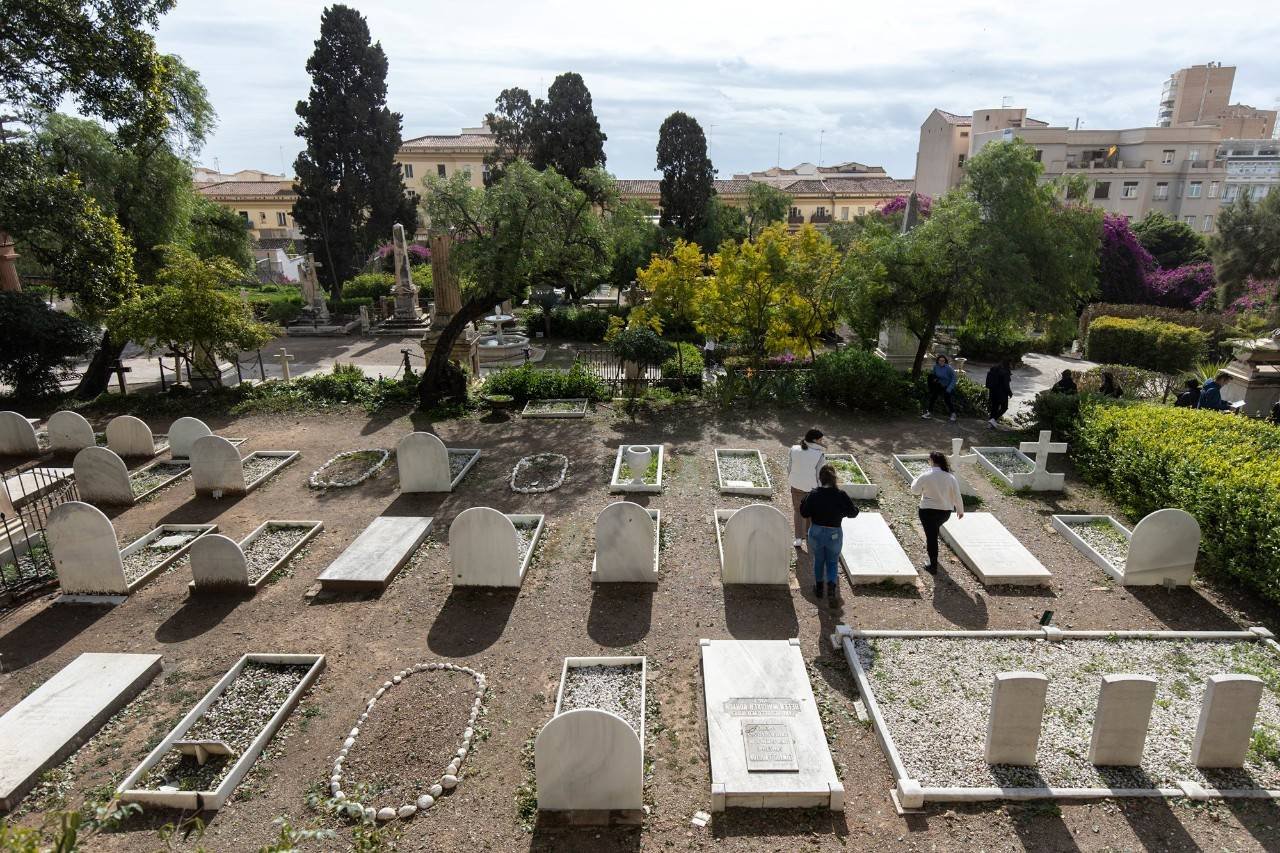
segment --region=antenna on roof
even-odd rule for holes
[[[820,168],[823,164],[823,144],[825,132],[825,129],[820,129],[820,141],[819,150],[818,165]]]
[[[216,155],[213,159],[215,166],[215,171],[221,174],[220,160]]]
[[[1007,96],[1002,96],[1001,108],[1007,108],[1012,100],[1012,96],[1005,95]]]

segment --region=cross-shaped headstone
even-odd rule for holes
[[[958,481],[962,495],[972,496],[976,495],[961,469],[961,465],[972,467],[977,459],[976,454],[972,453],[962,456],[963,438],[955,437],[952,440],[952,451],[947,457],[951,471]]]
[[[1061,490],[1064,486],[1065,475],[1061,473],[1052,473],[1047,471],[1047,464],[1051,453],[1065,453],[1068,448],[1067,442],[1052,442],[1050,430],[1041,430],[1037,442],[1023,441],[1018,447],[1022,453],[1035,455],[1035,467],[1030,488],[1034,491],[1042,491]]]
[[[114,361],[108,368],[109,372],[114,372],[116,375],[121,394],[126,396],[127,392],[127,386],[124,374],[131,372],[132,368],[123,365],[122,361]]]
[[[282,347],[273,358],[280,360],[282,368],[282,377],[284,382],[289,382],[291,378],[289,362],[295,360],[296,356],[288,353],[286,348]]]

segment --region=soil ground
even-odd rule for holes
[[[985,504],[1055,575],[1048,590],[987,590],[944,548],[944,570],[907,593],[846,587],[841,611],[813,599],[810,563],[801,553],[789,590],[724,589],[720,582],[712,511],[762,500],[721,496],[715,491],[714,447],[759,448],[767,458],[777,508],[790,510],[784,472],[786,448],[816,420],[829,436],[829,451],[851,451],[883,493],[880,506],[915,560],[923,560],[923,538],[906,485],[891,467],[889,454],[945,446],[954,433],[983,445],[993,437],[976,421],[873,420],[841,415],[711,410],[685,404],[631,420],[605,407],[583,420],[523,420],[494,415],[432,424],[420,415],[392,419],[359,413],[258,417],[211,423],[215,430],[250,438],[244,449],[301,449],[302,458],[241,500],[195,499],[188,478],[112,518],[123,541],[163,522],[217,522],[221,532],[238,540],[267,518],[322,519],[326,529],[254,598],[190,598],[186,567],[173,569],[113,609],[54,605],[47,595],[0,617],[0,711],[8,708],[83,651],[160,652],[165,672],[23,803],[20,821],[35,826],[51,811],[101,799],[244,652],[324,652],[328,667],[201,839],[177,837],[173,850],[253,851],[275,839],[277,816],[297,827],[334,827],[339,837],[304,849],[348,849],[352,830],[307,805],[307,794],[324,790],[336,751],[374,689],[406,665],[436,660],[464,663],[488,675],[484,737],[468,757],[461,785],[429,812],[386,833],[400,850],[588,851],[681,850],[1233,850],[1280,849],[1280,808],[1271,803],[1097,801],[1063,806],[990,804],[932,810],[903,819],[887,798],[892,778],[874,734],[854,716],[852,678],[825,641],[837,624],[891,628],[1030,628],[1049,609],[1060,628],[1232,629],[1242,624],[1276,624],[1275,612],[1224,587],[1128,590],[1117,587],[1047,524],[1050,512],[1115,511],[1069,472],[1067,493],[1029,498],[1005,494],[981,475],[973,478]],[[701,638],[800,638],[846,792],[845,813],[733,810],[700,829],[689,824],[695,810],[710,810],[709,773],[698,648]],[[518,788],[530,778],[522,753],[531,734],[549,718],[565,655],[647,654],[651,674],[646,797],[652,809],[641,828],[525,828]],[[666,443],[665,493],[628,498],[664,510],[660,582],[654,587],[594,590],[590,580],[594,516],[612,499],[607,486],[618,443]],[[473,505],[547,514],[547,529],[521,590],[507,593],[451,589],[445,531],[458,512]],[[436,430],[449,446],[482,448],[484,456],[452,495],[400,495],[392,466],[357,488],[316,492],[305,487],[308,474],[338,451],[393,446],[411,428]],[[317,574],[380,514],[435,516],[432,537],[384,593],[310,598]],[[565,485],[548,494],[512,494],[505,481],[519,457],[539,452],[563,452],[572,462]],[[156,829],[184,815],[151,811],[91,840],[92,850],[151,851],[164,847]],[[423,734],[421,776],[435,775],[449,738]],[[411,708],[415,684],[385,709]],[[360,738],[361,763],[374,761],[373,743]],[[393,773],[407,766],[399,754],[387,760]]]

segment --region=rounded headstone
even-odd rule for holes
[[[655,551],[654,521],[645,508],[632,502],[620,501],[609,505],[597,515],[595,530],[596,553],[595,564],[596,573],[594,579],[599,582],[655,582]]]
[[[151,457],[155,455],[154,438],[150,428],[141,420],[131,415],[122,415],[114,418],[107,424],[105,431],[107,446],[121,457]]]
[[[35,430],[29,420],[20,414],[12,411],[0,411],[0,455],[25,456],[33,456],[38,454],[40,450]]]
[[[77,490],[82,500],[95,505],[130,506],[135,502],[126,465],[116,453],[107,448],[91,446],[78,451],[73,460],[73,468]]]
[[[453,521],[449,530],[449,550],[453,573],[453,583],[457,586],[482,586],[519,587],[521,582],[518,538],[513,523],[502,513],[490,507],[473,507],[463,511]]]
[[[66,594],[127,594],[128,590],[114,530],[110,521],[98,508],[81,501],[68,501],[57,506],[49,514],[44,535],[46,544],[53,560],[61,589]]]
[[[47,429],[51,451],[63,453],[75,453],[82,449],[96,445],[96,438],[91,424],[79,413],[68,410],[60,410],[50,416],[47,423]]]
[[[725,524],[722,543],[723,553],[722,580],[724,584],[787,584],[789,579],[789,565],[793,552],[790,526],[781,512],[774,507],[763,504],[753,504],[736,511]]]
[[[222,534],[207,534],[192,542],[189,552],[192,575],[196,591],[205,591],[247,589],[249,582],[247,561],[238,543]]]
[[[198,438],[192,445],[190,459],[195,493],[199,496],[241,495],[247,492],[240,454],[236,447],[225,438],[214,434]]]
[[[182,417],[175,421],[171,426],[168,432],[171,456],[176,459],[186,459],[190,457],[192,445],[200,438],[212,434],[212,430],[202,421],[193,417]]]
[[[451,492],[451,481],[449,461],[447,448],[436,435],[424,432],[413,432],[403,438],[398,444],[396,454],[401,493]]]
[[[534,745],[538,806],[540,810],[570,811],[577,810],[637,810],[643,808],[643,753],[639,737],[627,722],[615,714],[594,708],[581,708],[564,712],[552,718],[539,732]]]

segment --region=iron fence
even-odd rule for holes
[[[3,493],[0,503],[0,607],[30,591],[42,587],[55,578],[53,563],[43,542],[49,515],[55,507],[64,502],[79,499],[77,487],[68,469],[49,466],[45,461],[36,461],[11,468],[0,476],[0,482]]]

